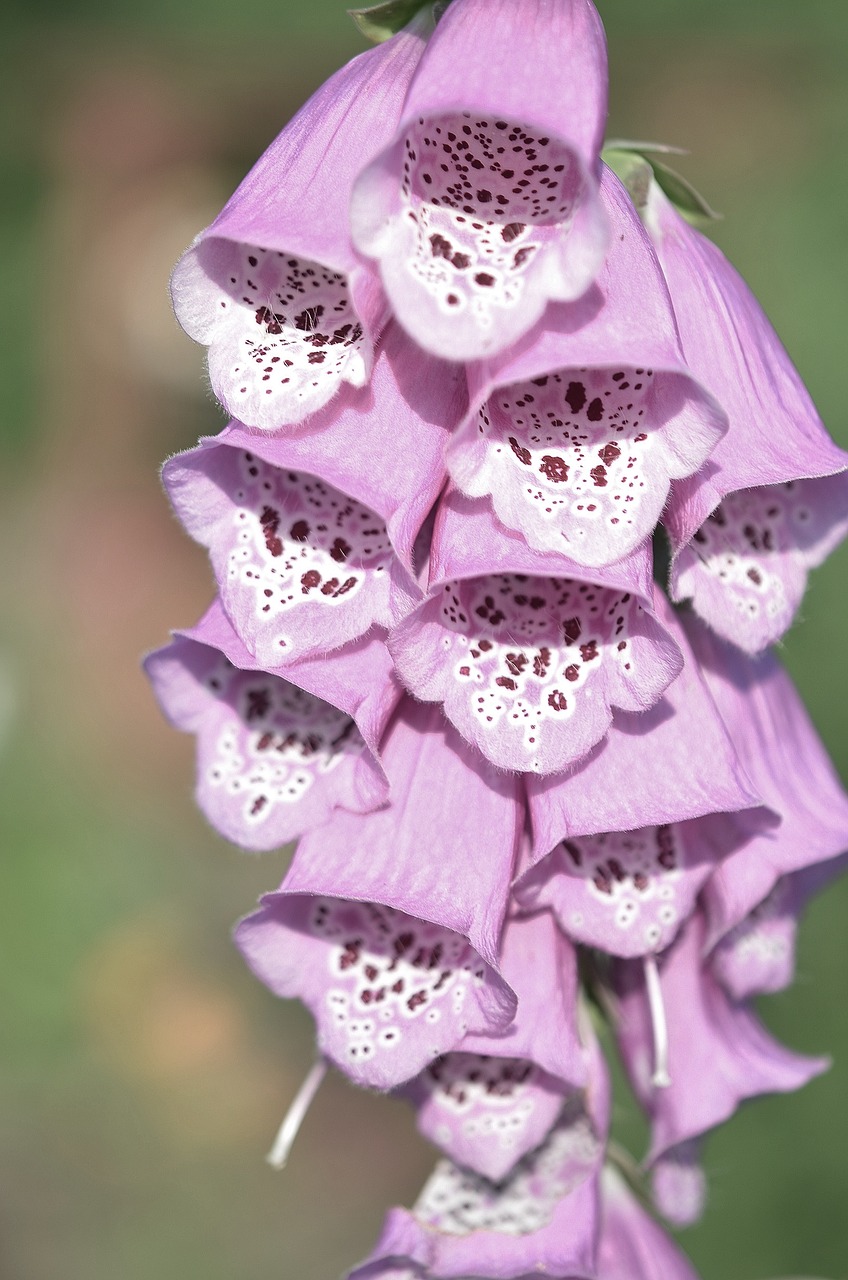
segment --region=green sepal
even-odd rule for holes
[[[655,1211],[644,1169],[626,1148],[614,1140],[610,1140],[607,1145],[606,1160],[620,1175],[632,1193],[646,1210]]]
[[[657,183],[668,198],[685,218],[693,222],[722,220],[723,215],[713,209],[692,184],[675,170],[653,158],[651,163]]]
[[[350,16],[364,36],[376,44],[384,42],[408,25],[422,9],[430,7],[432,0],[383,0],[383,2],[368,7],[347,10]]]
[[[608,141],[602,152],[602,158],[617,175],[627,188],[638,210],[642,212],[646,206],[651,177],[655,180],[666,196],[685,218],[694,223],[719,220],[722,216],[713,209],[702,195],[681,175],[665,163],[659,156],[687,154],[683,149],[659,143],[626,141],[617,139]]]
[[[621,181],[627,190],[640,216],[646,208],[651,183],[654,175],[652,165],[642,154],[617,148],[604,148],[601,154],[603,160]]]

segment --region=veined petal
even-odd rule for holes
[[[844,855],[801,868],[779,878],[770,892],[737,924],[722,936],[709,955],[709,966],[729,995],[738,1001],[783,990],[793,981],[795,969],[795,942],[798,922],[809,898],[819,891],[848,865],[848,857]],[[709,907],[710,899],[704,904]]]
[[[848,532],[848,472],[731,492],[713,511],[687,542],[679,546],[672,571],[671,588],[674,600],[691,599],[696,612],[721,636],[754,656],[781,638],[793,621],[805,591],[809,570],[821,563]],[[668,518],[672,521],[674,508],[670,508]]]
[[[721,813],[694,820],[562,840],[552,852],[522,877],[516,888],[517,900],[526,908],[549,907],[572,940],[622,958],[663,952],[694,910],[698,893],[720,859],[744,840],[744,834]]]
[[[502,1181],[521,1158],[542,1143],[558,1117],[569,1089],[560,1079],[547,1073],[532,1060],[500,1054],[495,1040],[492,1053],[453,1052],[434,1061],[402,1091],[417,1109],[417,1124],[421,1133],[445,1152],[452,1161],[492,1181]]]
[[[322,654],[285,665],[285,676],[307,692],[339,709],[355,721],[358,730],[373,756],[378,757],[382,737],[403,693],[395,674],[384,640],[377,634],[367,636],[331,654]],[[176,631],[177,636],[219,649],[234,666],[247,671],[264,671],[237,635],[220,602],[216,599],[196,626]]]
[[[659,621],[672,636],[683,657],[683,669],[654,707],[642,713],[616,712],[604,744],[563,777],[527,778],[532,831],[531,865],[543,858],[564,839],[664,825],[716,813],[735,813],[762,803],[751,781],[701,675],[684,630],[661,592],[654,597]]]
[[[456,495],[440,507],[433,539],[432,563],[438,575],[456,574],[431,586],[430,596],[393,629],[388,642],[400,677],[416,698],[443,703],[445,714],[464,737],[500,768],[538,773],[556,773],[587,754],[606,734],[612,719],[612,707],[644,712],[658,700],[683,665],[678,648],[653,615],[647,550],[608,569],[587,571],[560,558],[531,551],[524,542],[502,529],[478,502],[475,509]],[[484,572],[491,564],[502,571]]]
[[[493,1036],[468,1036],[462,1047],[469,1052],[504,1053],[522,1059],[531,1058],[549,1073],[575,1087],[586,1086],[590,1064],[585,1046],[578,1030],[577,997],[579,991],[575,948],[558,929],[550,912],[539,912],[531,916],[511,916],[504,930],[499,962],[500,972],[518,998],[519,1006],[514,1021],[506,1028],[497,1033],[497,1050]]]
[[[704,889],[704,904],[708,922],[708,948],[742,920],[770,893],[781,876],[835,859],[848,848],[848,799],[793,684],[772,653],[753,660],[720,639],[690,615],[686,627],[703,674],[740,757],[764,803],[780,817],[780,824],[773,830],[756,834],[718,866]]]
[[[609,1094],[605,1068],[595,1047],[589,1091],[571,1096],[544,1144],[523,1158],[507,1178],[495,1184],[446,1160],[440,1161],[412,1211],[393,1209],[387,1217],[381,1237],[369,1260],[350,1274],[349,1280],[467,1280],[474,1276],[491,1280],[527,1280],[532,1274],[586,1280],[596,1276],[595,1261],[598,1225],[599,1177],[608,1122]]]
[[[500,973],[518,998],[515,1020],[498,1034],[468,1034],[458,1050],[431,1064],[402,1091],[417,1106],[419,1129],[458,1163],[493,1181],[502,1181],[521,1157],[541,1144],[557,1118],[568,1092],[587,1083],[588,1059],[577,1029],[577,968],[575,951],[548,913],[510,919],[505,927],[499,962]]]
[[[696,913],[660,961],[660,982],[668,1033],[668,1086],[654,1086],[653,1027],[643,966],[635,960],[616,961],[612,974],[619,1007],[617,1035],[624,1063],[635,1092],[651,1119],[651,1161],[684,1141],[695,1138],[730,1117],[742,1100],[764,1093],[794,1091],[827,1068],[827,1059],[798,1056],[774,1041],[747,1007],[730,1000],[702,960],[706,921]]]
[[[776,819],[767,811],[755,807],[759,803],[702,679],[684,633],[666,601],[658,597],[658,614],[684,654],[684,669],[657,706],[640,717],[616,713],[605,743],[564,777],[528,778],[528,800],[533,832],[529,865],[516,883],[516,899],[526,908],[549,906],[570,938],[617,956],[637,956],[663,951],[693,910],[698,893],[720,860]]]
[[[606,1166],[602,1176],[602,1211],[597,1280],[699,1280],[693,1267],[674,1243],[642,1208],[615,1170]]]
[[[672,588],[675,599],[692,598],[696,611],[725,638],[754,654],[780,638],[792,621],[805,588],[808,570],[820,563],[848,531],[848,455],[831,441],[797,372],[764,313],[742,279],[716,246],[690,226],[653,182],[646,217],[672,297],[688,365],[726,410],[731,428],[700,472],[676,483],[664,518],[674,549]]]
[[[254,971],[279,996],[299,996],[316,1017],[320,1049],[359,1083],[389,1089],[416,1075],[433,1059],[456,1048],[469,1031],[494,1031],[508,1026],[515,1013],[515,997],[498,971],[498,948],[522,814],[513,782],[480,765],[433,711],[406,702],[387,735],[382,755],[393,798],[387,808],[366,817],[339,811],[317,832],[303,838],[281,890],[262,899],[262,909],[238,925],[236,940]],[[433,825],[431,792],[439,797],[440,823]]]
[[[420,347],[448,359],[473,360],[510,346],[538,319],[550,299],[576,299],[589,287],[603,260],[609,231],[597,195],[598,158],[606,112],[606,46],[600,18],[589,0],[527,0],[518,7],[510,0],[454,0],[437,27],[411,83],[396,138],[362,173],[354,188],[351,216],[353,240],[362,253],[379,262],[383,283],[397,318]]]
[[[208,819],[225,837],[247,849],[265,850],[280,846],[325,821],[337,806],[364,813],[379,807],[388,797],[388,783],[350,714],[300,687],[297,681],[261,671],[238,669],[219,646],[182,635],[146,659],[145,666],[163,710],[178,728],[196,734],[198,742],[197,802]],[[204,635],[203,622],[194,633]]]
[[[376,278],[359,264],[350,241],[347,212],[352,184],[358,172],[394,134],[407,85],[424,47],[424,29],[419,22],[385,44],[357,56],[321,87],[268,149],[217,218],[182,256],[172,276],[172,297],[178,319],[192,338],[208,346],[212,387],[230,414],[252,427],[270,431],[300,421],[329,401],[345,382],[356,388],[368,381],[374,344],[387,312]]]
[[[262,666],[271,669],[315,653],[332,651],[365,635],[375,625],[386,626],[403,614],[420,594],[407,569],[393,551],[386,524],[371,508],[312,474],[263,461],[251,438],[236,429],[229,435],[204,441],[196,448],[169,460],[162,476],[176,511],[191,536],[207,547],[219,585],[221,601],[241,640]]]
[[[698,471],[727,429],[723,411],[686,368],[670,300],[653,247],[624,188],[612,171],[604,167],[600,193],[613,229],[611,249],[592,291],[575,305],[551,307],[531,334],[499,360],[488,360],[469,370],[472,409],[449,445],[447,460],[452,479],[463,492],[473,497],[490,496],[497,517],[539,551],[559,552],[588,565],[604,565],[628,554],[652,533],[668,496],[671,481]]]

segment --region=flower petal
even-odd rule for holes
[[[216,219],[184,254],[172,276],[172,296],[178,319],[190,336],[210,347],[209,366],[213,389],[230,414],[253,427],[272,431],[320,409],[346,382],[357,388],[367,382],[374,344],[387,310],[376,280],[358,262],[349,238],[347,214],[352,184],[359,170],[394,133],[407,85],[423,49],[423,32],[417,24],[385,44],[361,54],[327,81],[272,144]]]
[[[665,516],[674,554],[672,588],[675,599],[691,598],[698,613],[726,638],[753,654],[780,638],[793,619],[804,590],[809,569],[818,565],[848,532],[848,457],[829,437],[800,378],[768,320],[750,290],[719,249],[686,222],[654,183],[651,188],[647,218],[675,308],[688,364],[726,409],[731,428],[700,472],[676,483]]]
[[[361,175],[354,189],[351,217],[353,240],[362,253],[379,261],[383,283],[397,318],[420,347],[448,359],[472,360],[509,346],[537,320],[549,299],[577,298],[590,284],[602,262],[608,234],[597,192],[598,157],[606,111],[606,48],[601,20],[589,0],[527,0],[518,7],[509,0],[453,0],[431,39],[410,87],[396,139]]]
[[[671,304],[652,245],[622,185],[609,169],[604,168],[600,192],[613,228],[612,247],[592,292],[575,305],[550,307],[539,326],[500,360],[491,360],[470,369],[472,409],[448,447],[447,464],[457,486],[472,498],[490,495],[497,517],[540,551],[558,552],[587,565],[606,565],[633,551],[653,531],[667,498],[671,481],[699,470],[727,428],[721,408],[693,378],[684,361]]]
[[[387,1217],[381,1237],[369,1260],[350,1274],[348,1280],[405,1280],[408,1275],[426,1280],[467,1280],[471,1277],[511,1280],[537,1275],[594,1278],[599,1201],[598,1180],[609,1118],[609,1087],[606,1068],[595,1042],[590,1047],[591,1071],[588,1091],[571,1096],[544,1144],[523,1158],[507,1178],[495,1184],[446,1160],[440,1161],[411,1212],[394,1208]]]
[[[607,570],[594,570],[588,582],[586,571],[559,558],[530,551],[522,541],[500,529],[480,505],[473,517],[460,498],[442,504],[436,523],[432,559],[439,575],[451,568],[457,576],[432,587],[429,597],[392,630],[388,643],[401,679],[418,699],[443,702],[445,714],[465,738],[500,768],[556,773],[588,753],[607,732],[614,707],[641,712],[654,704],[678,673],[683,661],[673,640],[654,618],[646,576],[647,551]],[[503,571],[480,574],[487,564],[500,566]]]
[[[383,756],[393,798],[388,808],[365,817],[338,811],[320,831],[302,839],[288,876],[277,893],[265,896],[261,910],[241,923],[235,937],[254,971],[279,995],[301,997],[317,1017],[320,1048],[358,1082],[388,1089],[419,1073],[433,1058],[457,1048],[468,1031],[493,1031],[507,1026],[515,1013],[515,998],[498,972],[498,946],[521,819],[514,783],[481,766],[431,710],[406,702],[387,736]],[[432,824],[431,792],[439,795],[440,824]]]
[[[350,715],[278,675],[236,668],[220,649],[179,635],[170,645],[148,656],[145,665],[162,708],[177,727],[198,735],[197,801],[204,814],[222,835],[245,848],[261,851],[278,847],[325,821],[337,806],[368,813],[388,799],[387,781]]]
[[[704,904],[709,924],[708,947],[714,946],[718,939],[743,920],[771,892],[780,876],[837,858],[848,846],[848,799],[793,684],[772,653],[751,660],[690,616],[686,628],[703,674],[742,761],[764,803],[782,819],[778,827],[757,834],[722,862],[704,889]]]
[[[274,669],[292,660],[335,649],[366,634],[374,624],[385,626],[403,614],[419,593],[409,573],[394,553],[385,522],[367,506],[311,474],[266,463],[254,447],[254,438],[237,431],[207,441],[167,462],[162,475],[176,511],[191,536],[209,548],[223,605],[242,641],[263,667]]]
[[[412,1082],[401,1090],[417,1108],[417,1123],[421,1133],[440,1148],[455,1162],[492,1181],[503,1181],[518,1160],[542,1143],[562,1108],[568,1086],[529,1060],[500,1054],[459,1052],[450,1053],[434,1061]]]
[[[608,1166],[604,1170],[602,1180],[602,1217],[597,1276],[599,1280],[699,1280],[694,1269],[674,1243],[641,1207],[617,1173]]]
[[[699,1136],[731,1116],[742,1100],[764,1093],[794,1091],[827,1068],[827,1059],[803,1057],[787,1050],[770,1036],[747,1007],[730,1000],[702,961],[705,927],[703,916],[695,915],[660,961],[660,981],[668,1028],[668,1087],[653,1085],[653,1037],[651,1013],[642,964],[632,960],[616,961],[612,979],[619,1004],[618,1043],[636,1096],[651,1118],[650,1162],[682,1142]]]

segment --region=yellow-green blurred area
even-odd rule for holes
[[[156,475],[161,458],[223,425],[204,383],[202,354],[175,326],[165,288],[172,262],[312,88],[364,44],[337,0],[54,0],[6,0],[0,25],[0,406],[0,560],[5,588],[0,637],[0,944],[1,948],[0,1278],[7,1280],[331,1280],[369,1250],[386,1204],[411,1202],[434,1160],[402,1104],[356,1092],[335,1077],[321,1091],[284,1174],[271,1173],[262,1158],[312,1056],[310,1018],[260,989],[229,942],[229,926],[281,878],[285,856],[245,857],[216,838],[193,808],[193,743],[165,727],[138,669],[139,655],[197,617],[212,595],[207,561],[172,519]],[[611,42],[611,134],[673,143],[691,150],[681,167],[725,217],[713,233],[760,295],[838,441],[848,447],[848,89],[848,4],[830,0],[600,0]],[[709,1144],[710,1205],[705,1221],[683,1239],[706,1280],[848,1275],[848,1033],[846,1029],[848,886],[843,882],[811,906],[802,930],[796,987],[762,1007],[771,1028],[796,1050],[833,1053],[835,1069],[799,1095],[751,1103]],[[847,557],[844,549],[816,574],[784,654],[844,778],[848,775]],[[644,1137],[622,1097],[616,1126],[638,1148]]]

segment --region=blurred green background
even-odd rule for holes
[[[311,1057],[309,1017],[273,999],[250,977],[229,941],[230,924],[281,878],[284,858],[240,856],[208,831],[192,805],[193,744],[165,727],[138,670],[138,655],[199,615],[211,593],[206,557],[177,529],[157,482],[159,460],[222,424],[203,382],[201,353],[175,327],[165,289],[171,263],[307,94],[363,43],[337,0],[146,0],[7,0],[0,23],[0,281],[1,561],[7,592],[0,630],[0,927],[2,1010],[0,1081],[0,1277],[4,1280],[268,1280],[332,1280],[369,1249],[388,1202],[411,1203],[433,1160],[401,1104],[355,1092],[336,1077],[321,1091],[285,1174],[271,1173],[262,1158]],[[600,0],[612,53],[611,134],[667,141],[690,149],[684,171],[726,217],[714,234],[760,295],[838,441],[848,447],[848,253],[848,6],[837,0]],[[848,1275],[848,1033],[846,1021],[848,886],[841,882],[811,907],[802,932],[797,985],[762,1009],[773,1030],[800,1051],[833,1053],[835,1069],[801,1094],[751,1104],[709,1144],[710,1211],[683,1239],[706,1280]],[[846,549],[816,574],[784,653],[843,776],[848,777]],[[622,1098],[617,1125],[638,1144],[641,1133]]]

